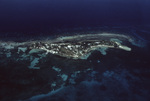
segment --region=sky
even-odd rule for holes
[[[13,31],[36,30],[50,28],[70,27],[95,26],[111,25],[124,24],[134,25],[139,24],[149,24],[150,22],[150,14],[149,10],[150,8],[149,6],[150,2],[147,0],[0,0],[0,31]]]

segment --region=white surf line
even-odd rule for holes
[[[64,40],[75,39],[79,37],[79,38],[88,37],[95,37],[102,36],[113,37],[111,36],[116,37],[120,37],[128,39],[130,37],[123,34],[119,34],[109,33],[102,33],[100,34],[85,34],[79,35],[67,36],[63,37],[59,37],[55,40]]]

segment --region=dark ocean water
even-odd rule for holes
[[[150,55],[149,53],[150,49],[150,0],[0,0],[0,101],[150,101]],[[86,54],[85,57],[74,58],[77,54],[84,53],[87,48],[91,49],[90,54]],[[99,48],[95,48],[97,44],[99,44]],[[120,44],[113,44],[118,43]]]

